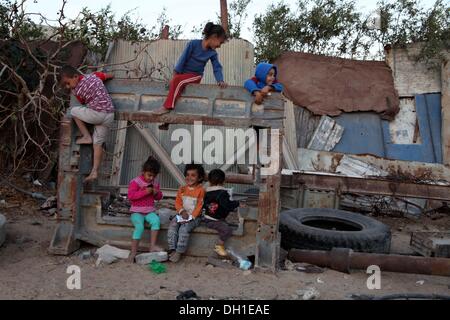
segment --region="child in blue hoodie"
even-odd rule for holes
[[[264,98],[272,91],[279,92],[283,92],[283,85],[277,81],[277,68],[275,65],[267,63],[261,63],[257,65],[254,77],[246,81],[244,85],[245,87],[251,94],[255,96],[255,103],[259,105],[263,102]]]

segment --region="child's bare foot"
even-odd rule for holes
[[[93,142],[92,137],[88,136],[83,136],[81,137],[76,140],[76,144],[80,145],[87,144],[92,144]]]
[[[168,113],[172,112],[171,111],[171,110],[164,107],[159,107],[161,108],[151,111],[151,114],[158,115],[162,115]]]
[[[98,172],[96,171],[92,171],[89,176],[85,179],[85,182],[90,182],[96,180],[98,177]]]
[[[127,260],[125,260],[129,263],[135,263],[135,258],[136,254],[130,254]]]
[[[155,245],[155,246],[150,247],[150,251],[148,252],[160,252],[165,251],[160,247]]]

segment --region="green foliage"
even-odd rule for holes
[[[38,26],[36,23],[31,20],[29,16],[24,13],[19,7],[16,1],[14,3],[10,0],[0,0],[0,39],[19,39],[19,37],[27,41],[41,38],[43,35],[42,27]]]
[[[384,46],[389,44],[404,45],[415,42],[425,42],[420,59],[430,59],[437,56],[443,49],[449,48],[449,9],[443,0],[437,0],[432,9],[426,10],[421,6],[419,0],[380,1],[378,5],[381,21],[379,28],[372,28],[368,21],[369,16],[358,12],[353,0],[299,0],[295,10],[282,2],[269,6],[265,13],[256,17],[253,23],[256,48],[256,57],[258,61],[275,59],[282,52],[291,50],[351,58],[365,59],[372,58],[382,59],[384,51]]]
[[[162,29],[171,22],[167,17],[166,8],[162,11],[157,19],[156,24],[150,28],[145,25],[139,20],[133,20],[131,13],[134,11],[129,11],[116,21],[115,16],[112,12],[110,5],[97,12],[91,12],[88,8],[84,8],[76,20],[71,20],[64,32],[64,38],[69,40],[76,39],[80,40],[88,46],[93,52],[100,53],[103,58],[106,54],[108,47],[110,41],[120,39],[131,41],[146,41],[156,39],[160,36]],[[179,37],[181,33],[181,25],[174,25],[170,30],[169,38],[175,39]]]
[[[229,4],[228,15],[228,19],[229,33],[231,38],[241,38],[242,24],[248,16],[247,10],[249,5],[253,0],[234,0]]]
[[[234,38],[241,38],[242,25],[245,20],[248,16],[248,5],[254,0],[234,0],[229,3],[228,16],[229,37]],[[204,27],[208,21],[204,21],[202,24],[194,26],[190,32],[194,34],[198,37],[202,37],[202,33]],[[219,14],[216,14],[216,23],[221,25],[221,18]]]

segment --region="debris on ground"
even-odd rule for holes
[[[302,298],[302,300],[314,300],[319,298],[320,296],[320,294],[318,290],[314,287],[307,287],[309,288],[298,290],[297,289],[296,295]]]
[[[295,270],[295,264],[289,260],[287,259],[286,258],[285,263],[284,265],[286,270],[291,271]]]
[[[42,183],[38,180],[34,180],[33,183],[33,185],[37,186],[42,187]]]
[[[207,262],[207,267],[219,267],[227,269],[234,269],[234,268],[231,261],[230,260],[222,259],[222,260],[212,256],[209,256]]]
[[[130,250],[126,250],[117,248],[109,245],[104,245],[104,246],[100,248],[95,252],[98,256],[98,258],[96,262],[96,266],[99,266],[101,263],[110,264],[118,260],[119,259],[125,259],[129,258]]]
[[[192,290],[186,290],[188,291],[180,292],[180,294],[175,298],[178,300],[198,300],[201,298],[197,296],[197,294]]]
[[[57,198],[56,196],[52,196],[48,198],[47,198],[44,203],[40,206],[40,210],[47,210],[58,207],[57,206]]]
[[[143,253],[136,256],[135,259],[136,263],[142,265],[147,265],[151,263],[154,261],[160,262],[164,262],[168,260],[168,256],[167,252],[152,252],[148,253]]]
[[[166,273],[166,266],[163,264],[155,260],[153,260],[149,265],[149,270],[157,274]]]
[[[81,252],[78,256],[81,260],[87,260],[91,258],[92,256],[92,255],[91,251],[85,251]]]
[[[317,283],[321,284],[325,284],[324,283],[323,279],[322,281],[321,278],[317,278]]]
[[[299,272],[309,273],[313,274],[324,273],[325,269],[314,265],[300,263],[295,265],[295,270]]]
[[[424,280],[420,280],[416,282],[416,284],[422,286],[420,285],[424,285],[425,281]]]

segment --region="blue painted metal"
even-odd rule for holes
[[[333,151],[352,154],[370,154],[385,158],[385,149],[382,132],[382,128],[379,115],[375,113],[360,112],[362,113],[345,113],[335,118],[336,122],[340,125],[344,127],[344,133],[342,139],[336,146]]]
[[[416,111],[420,135],[422,140],[422,144],[401,145],[397,144],[393,144],[390,135],[389,122],[380,119],[379,115],[372,113],[352,113],[344,114],[336,118],[337,123],[344,126],[344,135],[333,151],[351,154],[371,154],[377,156],[395,160],[415,161],[429,163],[442,163],[441,118],[441,98],[440,94],[427,94],[415,96],[416,106]]]

